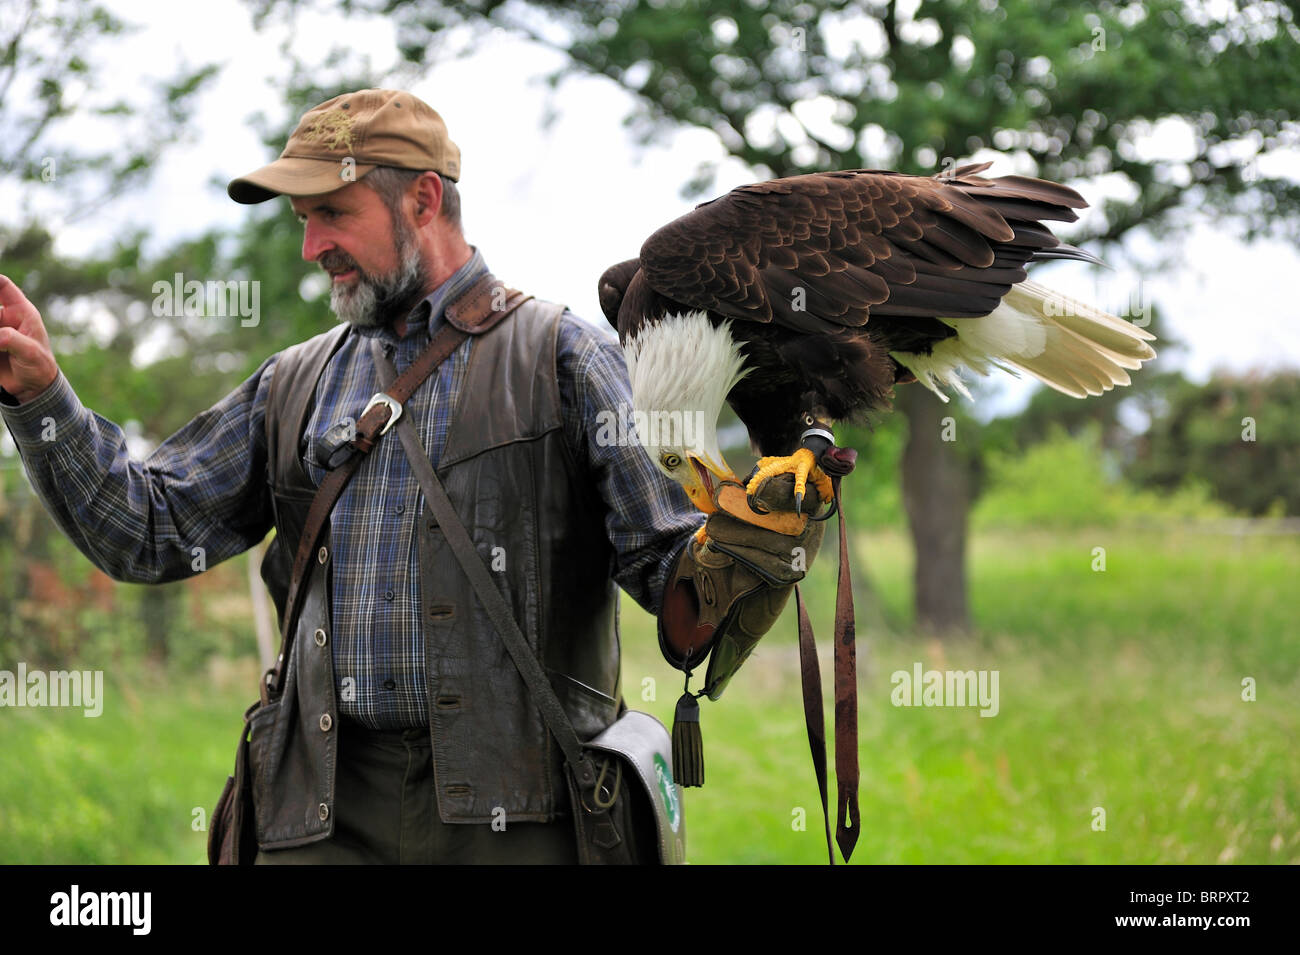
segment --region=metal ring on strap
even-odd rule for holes
[[[616,803],[621,785],[622,761],[616,758],[608,758],[602,761],[600,772],[592,796],[596,809],[587,806],[585,800],[585,792],[583,796],[583,806],[588,812],[603,811],[608,810]],[[601,793],[608,770],[611,760],[615,763],[616,772],[613,788],[607,799],[601,797]]]

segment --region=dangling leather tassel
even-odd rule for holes
[[[672,743],[673,773],[678,784],[683,787],[701,787],[704,782],[703,747],[699,722],[700,718],[699,707],[696,697],[687,690],[677,702],[672,733]]]

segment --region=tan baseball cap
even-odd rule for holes
[[[406,91],[367,89],[334,97],[308,111],[301,119],[277,161],[229,182],[228,195],[238,203],[255,204],[279,195],[306,196],[332,192],[366,175],[378,165],[438,172],[456,182],[460,176],[460,150],[450,139],[441,116],[424,102]]]

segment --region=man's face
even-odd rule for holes
[[[392,214],[374,191],[359,181],[325,195],[294,198],[291,205],[304,227],[303,258],[318,263],[331,277],[331,308],[339,319],[359,326],[388,326],[404,316],[423,296],[430,276],[421,258],[414,230],[404,215]]]

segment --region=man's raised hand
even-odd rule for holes
[[[21,403],[31,400],[43,392],[58,377],[58,369],[43,322],[39,313],[16,284],[6,276],[0,275],[0,385]]]

